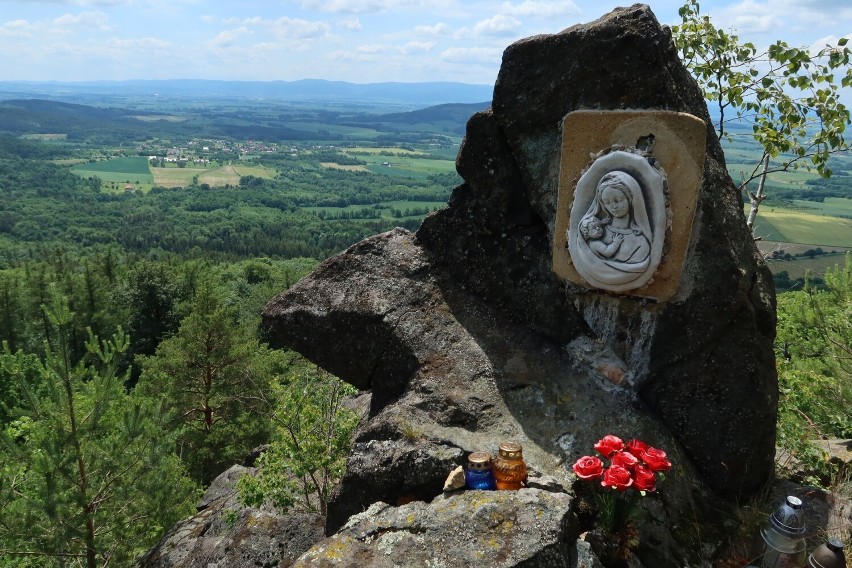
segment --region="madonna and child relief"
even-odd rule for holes
[[[572,261],[577,271],[587,282],[605,290],[622,291],[640,287],[649,281],[660,262],[665,234],[666,214],[664,173],[656,168],[642,155],[625,151],[613,151],[597,159],[581,177],[577,185],[571,210],[567,237]]]
[[[568,115],[563,122],[563,140],[557,215],[554,225],[553,271],[566,281],[606,293],[641,296],[664,301],[676,293],[690,237],[698,191],[703,173],[705,124],[691,115],[662,111],[578,111]]]

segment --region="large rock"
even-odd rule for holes
[[[249,568],[259,566],[287,567],[324,536],[323,532],[324,520],[320,514],[291,512],[283,514],[271,507],[257,509],[243,506],[237,501],[235,485],[240,476],[253,474],[254,469],[235,465],[215,479],[197,505],[198,511],[195,515],[178,523],[165,534],[159,543],[133,564],[137,568],[207,568],[214,566],[237,568]]]
[[[469,491],[435,499],[431,504],[415,502],[398,507],[379,502],[352,518],[341,531],[317,545],[299,559],[293,566],[368,566],[392,568],[399,566],[487,566],[495,568],[517,566],[569,568],[569,548],[564,536],[571,521],[570,498],[565,493],[551,493],[535,489],[516,491],[485,492]]]
[[[661,28],[647,6],[637,5],[614,12],[591,24],[573,27],[557,35],[535,36],[507,48],[495,90],[492,111],[473,117],[457,165],[467,184],[456,192],[469,197],[463,205],[427,220],[417,236],[459,279],[490,280],[500,287],[485,293],[522,309],[540,332],[557,339],[573,327],[573,318],[560,313],[564,304],[578,310],[594,335],[612,347],[636,373],[637,388],[644,399],[674,432],[714,489],[731,498],[747,496],[760,488],[772,470],[777,388],[772,342],[775,329],[774,294],[770,276],[743,221],[741,199],[726,171],[723,156],[699,89],[678,59],[667,28]],[[677,296],[663,305],[571,288],[561,303],[551,299],[552,288],[528,286],[528,281],[549,276],[549,257],[538,247],[549,246],[556,204],[560,150],[560,121],[570,111],[581,109],[652,109],[687,112],[707,122],[707,154],[697,213],[690,244]],[[501,246],[501,237],[513,232],[530,240],[519,245],[541,264],[536,268],[515,261],[516,251]],[[473,223],[480,227],[478,238],[462,238]],[[525,212],[534,227],[511,222]],[[549,319],[526,307],[531,304],[554,314]],[[496,267],[499,274],[489,278],[487,273]]]
[[[700,514],[709,500],[703,482],[728,499],[746,498],[757,490],[772,472],[777,387],[772,346],[775,320],[771,279],[744,224],[739,196],[730,180],[699,89],[679,61],[668,29],[660,26],[646,5],[619,9],[593,23],[517,42],[506,50],[491,110],[472,116],[456,167],[466,182],[455,190],[447,208],[428,217],[415,235],[400,229],[368,239],[323,263],[317,271],[268,304],[263,317],[273,342],[295,349],[361,389],[372,389],[370,419],[360,427],[344,480],[330,505],[326,531],[335,534],[351,516],[377,503],[402,504],[417,499],[429,503],[441,492],[444,476],[472,450],[492,451],[506,438],[520,442],[531,468],[571,488],[570,464],[607,433],[640,438],[669,452],[676,465],[658,494],[647,501],[651,520],[641,529],[649,566],[685,566],[685,551],[677,528],[696,521],[682,515]],[[679,290],[667,303],[604,293],[561,282],[551,271],[551,244],[559,178],[561,119],[579,108],[676,110],[697,116],[707,122],[707,151],[693,230],[688,239]],[[559,539],[575,542],[573,525],[565,523]]]

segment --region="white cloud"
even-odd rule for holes
[[[815,40],[808,48],[809,52],[814,55],[828,47],[836,49],[838,41],[840,38],[834,35],[829,35]],[[849,34],[843,37],[848,40],[852,40],[852,34]]]
[[[211,15],[202,15],[200,18],[203,23],[210,24],[215,23],[217,19],[215,16]]]
[[[799,3],[807,6],[812,9],[828,13],[832,13],[837,10],[847,10],[851,8],[848,0],[800,0]]]
[[[238,42],[239,38],[249,33],[250,33],[247,27],[242,27],[232,30],[225,30],[219,33],[218,35],[208,42],[208,46],[215,48],[221,48],[232,47]]]
[[[101,7],[122,6],[128,6],[133,4],[133,0],[76,0],[72,3],[83,6],[97,6]]]
[[[52,20],[51,24],[55,27],[63,31],[75,31],[78,29],[93,29],[101,31],[105,31],[109,29],[109,17],[103,12],[96,11],[94,12],[82,12],[79,14],[65,14]]]
[[[0,36],[19,38],[27,38],[32,37],[36,29],[34,25],[25,20],[20,19],[6,22],[0,25]]]
[[[253,45],[251,49],[258,50],[268,52],[276,51],[282,48],[279,44],[272,42],[261,42]]]
[[[351,31],[360,31],[362,28],[360,21],[357,17],[354,17],[343,21],[340,25],[343,29]]]
[[[501,61],[503,50],[499,48],[475,47],[470,48],[454,47],[443,51],[440,55],[441,59],[451,62],[474,63],[498,63]]]
[[[408,54],[429,52],[436,46],[435,42],[425,42],[411,41],[404,45],[397,48],[400,53],[408,55]]]
[[[301,19],[295,19],[284,16],[273,20],[259,17],[255,17],[240,19],[230,18],[222,22],[228,25],[239,25],[244,28],[256,28],[275,35],[280,38],[301,39],[306,39],[326,36],[330,30],[329,24],[323,21],[312,21]]]
[[[432,26],[421,25],[414,28],[414,31],[419,34],[426,35],[446,35],[451,33],[452,29],[446,24],[440,22]]]
[[[148,37],[142,38],[111,38],[106,43],[106,47],[129,51],[162,51],[171,49],[173,45],[170,41],[159,38]]]
[[[568,15],[579,14],[580,10],[576,4],[569,0],[526,0],[517,4],[509,2],[503,2],[500,13],[511,16],[549,18],[563,17]]]
[[[455,0],[302,0],[302,8],[310,10],[319,10],[328,12],[358,14],[365,13],[379,13],[412,8],[433,11],[448,8],[455,5]]]
[[[28,3],[64,4],[66,5],[85,6],[107,7],[116,6],[130,6],[133,4],[133,0],[28,0]]]
[[[474,33],[478,35],[495,36],[505,36],[514,34],[521,28],[522,22],[514,17],[498,14],[490,18],[479,22],[474,27]]]
[[[329,59],[332,61],[350,64],[357,63],[369,63],[383,60],[384,56],[379,54],[378,52],[364,52],[359,49],[354,50],[340,50],[334,51],[329,54]]]
[[[772,10],[768,10],[766,5],[762,6],[753,0],[746,0],[743,2],[730,6],[723,11],[725,20],[727,21],[729,26],[735,29],[740,33],[761,33],[776,29],[782,25],[776,12]]]
[[[319,10],[329,12],[357,14],[360,13],[369,13],[382,12],[392,7],[396,2],[393,0],[307,0],[302,3],[304,8],[314,10]]]
[[[744,40],[750,40],[753,34],[772,34],[773,39],[783,39],[793,46],[802,44],[797,38],[811,35],[814,30],[835,27],[840,22],[847,21],[852,27],[852,6],[845,0],[767,0],[743,0],[726,7],[715,10],[710,14],[716,26],[724,30],[732,29]]]
[[[387,47],[383,45],[377,44],[369,44],[365,45],[361,45],[356,48],[356,52],[363,54],[374,54],[386,51]]]
[[[281,17],[276,20],[269,22],[268,26],[271,31],[280,37],[291,38],[298,38],[303,39],[321,37],[326,35],[330,32],[330,27],[326,22],[320,21],[309,21],[301,19],[293,19],[286,17]]]

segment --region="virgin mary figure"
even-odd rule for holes
[[[581,238],[577,241],[576,253],[580,256],[579,260],[596,280],[606,285],[624,285],[636,280],[648,269],[650,263],[652,233],[641,188],[638,181],[625,171],[614,170],[603,175],[597,184],[594,199],[577,225]]]

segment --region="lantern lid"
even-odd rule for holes
[[[471,464],[483,465],[487,464],[491,462],[492,458],[491,454],[487,452],[472,452],[468,457],[468,462]]]
[[[827,542],[815,549],[808,558],[808,568],[846,568],[846,561],[843,549],[843,543],[838,539],[834,538],[830,538]]]
[[[805,532],[804,513],[802,500],[794,496],[787,496],[785,502],[772,513],[769,520],[771,527],[779,533],[787,537],[801,537]]]
[[[521,445],[515,442],[508,441],[500,442],[499,449],[499,453],[502,457],[512,459],[521,459],[522,455],[522,449]]]

